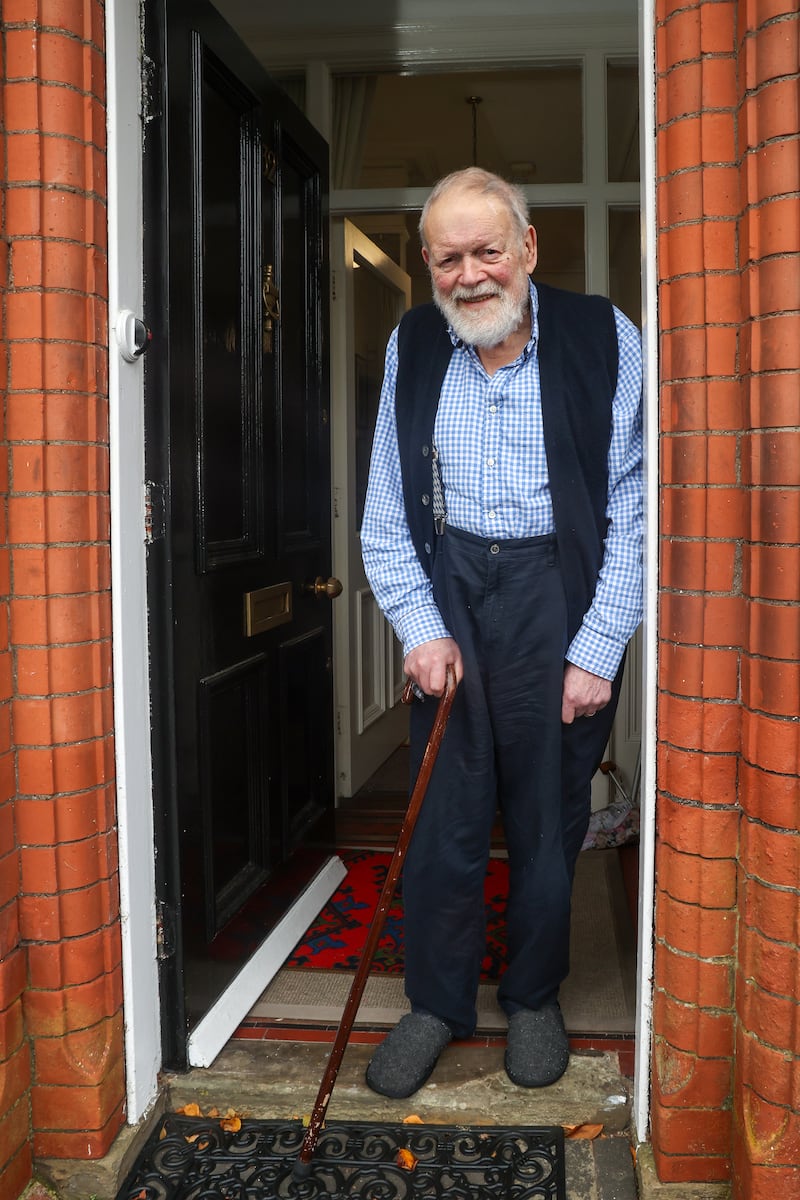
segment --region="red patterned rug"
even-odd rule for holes
[[[390,853],[366,850],[339,851],[348,873],[337,890],[312,924],[286,963],[286,967],[352,971],[357,969],[373,915],[384,883],[391,858]],[[506,860],[491,858],[484,886],[486,908],[487,952],[482,964],[481,978],[485,981],[498,981],[505,967],[506,955],[504,910],[508,889],[508,864]],[[401,876],[371,967],[373,973],[403,974],[403,909]]]

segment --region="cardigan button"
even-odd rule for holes
[[[421,451],[423,456],[427,457],[429,453],[429,446],[426,444],[422,444]]]
[[[421,501],[424,506],[428,506],[430,503],[430,496],[427,494],[422,494]]]
[[[425,552],[428,554],[432,553],[431,552],[431,547],[430,543],[426,542],[424,544]]]

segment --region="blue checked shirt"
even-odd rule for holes
[[[441,391],[434,431],[448,524],[488,539],[523,538],[555,531],[545,454],[538,361],[538,298],[531,283],[531,338],[518,358],[489,377],[474,350],[451,334],[455,348]],[[612,431],[608,457],[608,533],[595,598],[567,652],[567,660],[607,680],[615,676],[626,645],[642,617],[642,437],[640,336],[634,325],[614,308],[619,352],[618,382],[612,409]],[[431,582],[416,556],[406,520],[395,418],[395,385],[397,374],[397,329],[388,343],[361,536],[364,567],[375,597],[403,645],[405,655],[422,642],[451,636],[433,599]]]

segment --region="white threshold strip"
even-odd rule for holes
[[[188,1060],[191,1067],[209,1067],[237,1027],[281,968],[303,934],[347,874],[347,870],[339,856],[332,856],[323,865],[303,892],[188,1036]]]

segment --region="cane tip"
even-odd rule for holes
[[[298,1158],[293,1165],[292,1174],[292,1178],[296,1180],[303,1180],[308,1178],[311,1172],[311,1162]]]

